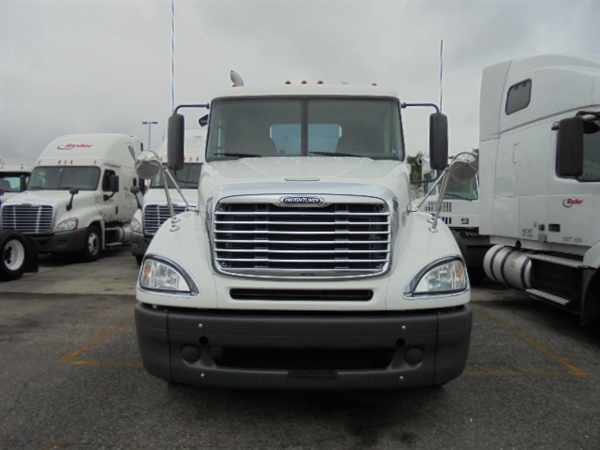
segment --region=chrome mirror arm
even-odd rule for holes
[[[183,193],[175,178],[171,173],[168,168],[164,168],[165,173],[173,184],[176,190],[186,206],[186,209],[191,209],[191,207],[189,203]]]

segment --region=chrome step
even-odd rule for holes
[[[569,299],[552,294],[536,289],[531,288],[526,290],[527,293],[535,297],[541,298],[563,306],[567,305],[570,301]]]

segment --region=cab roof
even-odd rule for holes
[[[370,85],[355,85],[339,83],[335,84],[322,83],[318,82],[289,82],[285,82],[277,85],[263,86],[247,86],[231,87],[221,92],[213,98],[217,99],[224,98],[252,97],[295,96],[352,97],[367,97],[394,98],[398,99],[398,95],[395,91],[381,87],[374,83]]]

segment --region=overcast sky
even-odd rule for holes
[[[360,83],[377,82],[397,90],[405,101],[438,101],[439,39],[445,42],[444,110],[449,116],[451,153],[478,146],[478,100],[481,69],[491,63],[543,53],[571,54],[600,61],[600,0],[553,1],[549,0],[510,1],[460,0],[421,1],[395,0],[176,0],[176,102],[203,101],[229,84],[228,73],[232,67],[242,74],[247,84],[283,83],[286,79]],[[61,134],[85,132],[122,132],[146,139],[146,131],[139,122],[148,118],[161,122],[154,130],[153,145],[161,141],[169,112],[170,0],[0,0],[0,156],[8,161],[33,161],[48,142]],[[405,112],[406,141],[412,154],[427,147],[425,112]]]

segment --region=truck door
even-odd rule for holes
[[[600,228],[596,225],[600,216],[600,128],[591,124],[585,125],[584,144],[583,175],[577,179],[569,178],[559,178],[552,169],[553,176],[548,188],[547,207],[548,213],[547,217],[548,241],[557,243],[588,246],[600,241]],[[556,132],[554,132],[553,143],[555,149],[555,138]]]
[[[502,133],[499,140],[494,181],[494,194],[492,211],[494,224],[494,234],[506,236],[516,236],[518,227],[517,217],[518,213],[518,203],[515,196],[516,174],[516,153],[519,148],[518,134],[513,131]]]
[[[110,179],[116,177],[116,173],[114,170],[106,169],[103,176],[102,183],[103,197],[102,199],[101,214],[105,222],[111,222],[117,220],[119,213],[119,200],[120,192],[113,193],[111,189],[112,183]]]

